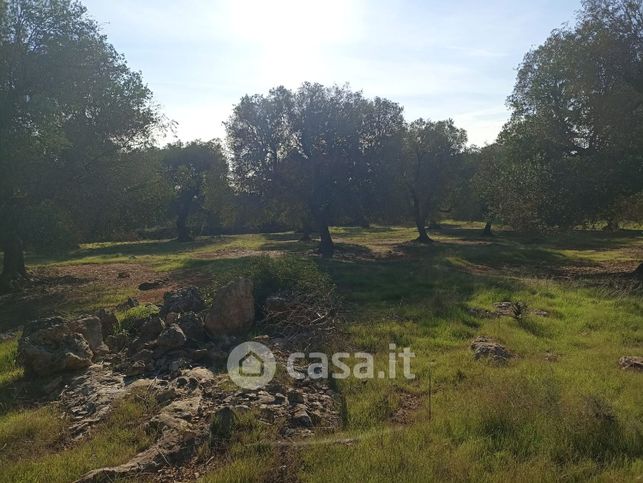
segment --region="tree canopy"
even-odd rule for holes
[[[497,167],[492,176],[503,179],[504,193],[496,193],[493,209],[501,219],[520,229],[537,229],[543,227],[570,227],[576,224],[610,218],[615,204],[643,189],[643,15],[640,1],[621,0],[617,1],[589,0],[584,2],[576,25],[555,30],[545,43],[527,54],[519,70],[514,91],[507,101],[513,114],[497,140],[501,149],[498,153]]]
[[[22,258],[22,239],[30,237],[30,217],[35,213],[47,209],[51,216],[63,212],[68,219],[74,216],[73,207],[101,202],[106,177],[119,168],[113,155],[142,145],[150,139],[161,118],[152,100],[152,93],[143,82],[139,73],[130,71],[123,59],[100,32],[96,23],[87,16],[85,8],[79,3],[66,0],[11,0],[2,3],[0,22],[0,157],[0,229],[4,254],[3,281],[26,275]]]
[[[396,137],[403,122],[400,106],[384,99],[371,100],[345,86],[326,87],[319,84],[305,83],[294,92],[279,86],[265,95],[244,96],[234,110],[226,126],[232,157],[231,161],[235,182],[240,189],[260,194],[269,199],[277,199],[284,205],[289,205],[310,217],[319,229],[321,239],[320,254],[332,255],[334,247],[328,227],[334,217],[346,212],[350,200],[361,202],[373,192],[368,190],[387,152],[388,143]]]
[[[462,129],[457,128],[451,120],[433,122],[420,118],[409,125],[405,132],[404,137],[399,175],[409,196],[415,222],[418,232],[418,241],[425,243],[431,241],[426,230],[427,217],[434,215],[438,212],[449,190],[452,190],[457,179],[458,164],[462,159],[467,139],[466,132]]]
[[[306,82],[294,90],[276,86],[267,93],[242,96],[225,125],[226,140],[174,142],[160,148],[154,135],[167,125],[140,73],[132,71],[79,2],[68,0],[6,0],[0,6],[0,245],[5,256],[0,285],[5,288],[26,279],[23,248],[60,247],[90,239],[106,239],[153,226],[186,242],[198,233],[301,228],[305,240],[315,230],[320,236],[319,254],[331,256],[335,248],[329,227],[334,224],[404,223],[413,220],[420,242],[430,242],[426,221],[437,221],[444,210],[484,219],[489,234],[492,221],[505,223],[518,230],[564,229],[605,220],[613,229],[623,217],[642,218],[643,189],[643,9],[640,0],[585,0],[575,24],[554,30],[545,42],[526,54],[517,74],[514,90],[507,100],[512,115],[493,144],[483,147],[467,146],[467,133],[451,120],[405,122],[401,105],[381,97],[370,98],[346,85],[327,86]]]
[[[211,208],[214,212],[222,202],[222,197],[228,188],[228,166],[220,145],[217,141],[204,142],[200,141],[195,141],[185,144],[179,141],[165,147],[162,156],[163,169],[175,195],[172,203],[176,217],[177,237],[178,241],[191,241],[192,237],[188,224],[188,219],[191,214],[202,208],[208,194]]]

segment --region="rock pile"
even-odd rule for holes
[[[95,315],[66,320],[60,317],[38,320],[27,325],[19,342],[19,358],[29,376],[55,376],[47,385],[53,397],[58,398],[71,423],[70,434],[75,438],[82,438],[110,413],[115,401],[137,390],[153,396],[159,404],[159,413],[150,415],[149,429],[160,435],[154,444],[123,465],[95,470],[84,476],[80,481],[111,481],[116,478],[135,478],[144,473],[159,472],[162,467],[179,463],[194,454],[194,448],[208,441],[214,445],[225,444],[224,430],[231,431],[238,414],[249,411],[266,424],[275,425],[281,438],[309,436],[315,431],[332,430],[341,424],[338,395],[329,387],[327,381],[304,379],[273,382],[258,390],[231,390],[228,375],[224,370],[229,351],[241,341],[236,336],[254,325],[255,312],[252,281],[238,278],[217,292],[212,308],[207,309],[199,291],[192,287],[166,293],[159,314],[131,321],[123,329],[112,313],[102,310]],[[289,352],[285,348],[286,340],[262,336],[256,339],[269,346],[284,374]]]
[[[167,465],[178,465],[192,457],[195,448],[208,441],[212,447],[224,446],[230,438],[240,414],[244,412],[254,412],[262,422],[277,425],[279,434],[285,439],[312,435],[313,427],[331,431],[340,426],[340,415],[334,407],[338,406],[338,395],[325,384],[318,381],[303,380],[297,387],[273,383],[260,390],[241,390],[231,393],[226,388],[226,377],[222,374],[216,374],[203,366],[181,370],[177,377],[169,379],[139,379],[128,385],[123,386],[118,397],[138,390],[153,396],[162,407],[158,413],[150,417],[149,428],[160,435],[155,443],[120,466],[97,469],[88,473],[78,480],[82,482],[99,482],[130,478],[161,471]],[[107,393],[102,391],[102,396],[93,399],[103,401]],[[98,415],[91,415],[86,419],[90,421],[98,419]],[[102,377],[113,381],[112,377],[103,373]],[[86,388],[89,382],[86,378],[82,387]],[[82,413],[86,406],[79,406]]]
[[[66,320],[60,317],[38,320],[27,325],[19,342],[19,359],[29,375],[42,376],[88,368],[93,362],[105,360],[113,364],[117,370],[127,376],[175,372],[196,362],[220,363],[226,356],[226,352],[236,340],[227,333],[239,333],[250,328],[254,322],[254,299],[252,293],[252,282],[244,277],[229,283],[218,292],[212,308],[204,315],[205,304],[201,294],[194,286],[166,293],[159,314],[131,321],[126,329],[118,330],[118,321],[112,313],[102,310],[96,315]]]
[[[65,371],[72,371],[86,368],[91,365],[94,354],[86,337],[88,334],[96,348],[102,348],[102,331],[100,339],[101,344],[96,345],[95,332],[96,326],[100,327],[100,318],[84,318],[67,322],[59,316],[28,323],[24,328],[18,347],[18,361],[23,365],[28,376],[43,376]],[[83,325],[88,322],[88,326]]]

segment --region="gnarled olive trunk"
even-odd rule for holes
[[[418,231],[419,237],[415,240],[421,243],[430,243],[433,241],[428,235],[425,225],[425,219],[420,218],[416,217],[416,226]]]
[[[319,253],[324,257],[332,257],[334,253],[335,246],[330,233],[328,223],[324,220],[319,223],[320,236],[320,240]]]
[[[2,248],[4,257],[3,262],[3,269],[0,275],[0,290],[6,290],[13,287],[15,283],[27,279],[27,273],[24,258],[23,244],[21,238],[15,235],[8,235],[2,242]]]
[[[641,262],[637,268],[637,269],[634,270],[633,275],[635,277],[641,280],[643,280],[643,262]]]
[[[413,192],[412,197],[413,210],[416,226],[419,235],[416,241],[423,243],[430,243],[433,241],[428,235],[426,228],[426,216],[423,211],[417,196]]]
[[[187,242],[192,241],[192,236],[191,238],[190,232],[187,226],[187,216],[178,215],[176,224],[177,228],[177,241],[182,242]]]
[[[182,242],[188,242],[193,241],[190,231],[187,225],[187,223],[191,208],[191,203],[189,199],[186,199],[181,202],[178,207],[176,224],[177,230],[177,241]]]
[[[487,221],[483,230],[483,236],[492,236],[492,229],[491,231],[492,226],[491,222],[489,222]]]
[[[308,220],[309,219],[304,219],[302,220],[301,231],[302,235],[299,240],[301,242],[307,242],[311,241],[311,235],[312,229]]]
[[[330,233],[329,226],[328,208],[323,205],[320,207],[314,203],[311,203],[311,213],[315,222],[318,227],[320,236],[320,243],[318,253],[324,257],[332,257],[334,253],[335,247]]]

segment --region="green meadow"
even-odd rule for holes
[[[469,481],[635,481],[643,475],[643,380],[640,373],[621,370],[617,360],[624,355],[643,355],[643,298],[640,284],[628,277],[623,267],[635,268],[643,250],[643,238],[634,230],[608,235],[590,230],[532,240],[499,230],[493,238],[482,238],[479,225],[453,222],[432,234],[435,244],[413,244],[413,229],[402,227],[334,228],[338,249],[333,260],[314,256],[314,243],[301,243],[293,233],[204,238],[185,245],[167,241],[86,245],[66,255],[50,259],[32,259],[39,274],[98,273],[120,263],[175,282],[194,281],[207,294],[237,274],[248,273],[269,254],[287,277],[321,277],[333,284],[342,306],[337,336],[326,342],[328,350],[367,351],[376,355],[376,369],[386,369],[389,344],[412,349],[412,378],[335,381],[343,401],[341,430],[292,445],[277,445],[277,435],[247,415],[225,454],[213,461],[202,476],[204,481],[266,481],[283,478],[302,481],[429,481],[446,480]],[[37,383],[26,381],[15,361],[16,339],[0,342],[0,480],[17,481],[70,481],[92,468],[123,462],[152,441],[139,424],[154,404],[142,396],[124,400],[87,441],[70,442],[55,404],[39,402]],[[45,295],[7,297],[2,303],[2,330],[18,329],[24,318],[53,312],[82,313],[138,295],[136,286],[113,285],[111,279],[94,276],[58,294],[56,301]],[[506,346],[514,355],[505,366],[474,358],[469,344],[477,335],[489,336]],[[520,316],[494,314],[498,302],[520,302],[527,307]],[[151,309],[144,305],[117,313],[122,323]]]

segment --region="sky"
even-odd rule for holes
[[[420,117],[435,120],[453,118],[457,126],[467,130],[470,144],[482,145],[493,142],[509,115],[505,102],[513,87],[517,68],[526,52],[542,43],[552,30],[573,21],[581,0],[316,0],[83,0],[89,12],[118,51],[124,55],[131,69],[141,72],[165,115],[176,123],[174,136],[182,140],[224,138],[225,130],[223,123],[244,94],[264,93],[278,85],[295,88],[304,81],[319,82],[327,85],[348,83],[368,96],[385,97],[401,104],[408,122]]]

